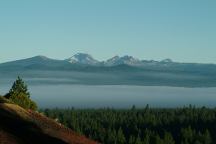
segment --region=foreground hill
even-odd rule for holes
[[[0,144],[37,144],[41,143],[64,144],[95,144],[97,143],[84,137],[76,133],[53,120],[48,118],[45,116],[36,112],[30,110],[26,110],[17,105],[10,103],[9,103],[1,97],[0,98]]]

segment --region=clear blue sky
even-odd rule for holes
[[[78,52],[88,53],[100,60],[104,60],[115,55],[132,55],[138,58],[145,59],[151,59],[160,60],[166,58],[170,58],[176,61],[189,62],[216,63],[216,0],[0,0],[0,63],[11,60],[25,58],[37,55],[45,55],[52,58],[63,59],[69,57]]]

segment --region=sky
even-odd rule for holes
[[[90,54],[98,60],[105,60],[116,55],[131,55],[137,58],[149,60],[151,59],[160,60],[167,58],[173,59],[174,61],[187,62],[216,63],[216,0],[18,0],[0,0],[0,62],[4,62],[13,60],[26,58],[38,55],[44,55],[51,58],[61,59],[65,59],[79,52]]]

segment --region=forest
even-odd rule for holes
[[[66,126],[88,137],[104,144],[216,144],[216,108],[211,108],[201,107],[197,108],[194,106],[190,105],[186,107],[178,108],[150,108],[148,105],[143,108],[139,108],[139,109],[134,106],[130,109],[115,109],[111,108],[95,109],[77,109],[73,108],[61,109],[56,108],[54,109],[43,109],[39,111],[49,117],[55,119]]]

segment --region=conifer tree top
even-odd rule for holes
[[[35,102],[30,99],[30,94],[28,90],[27,86],[23,80],[18,76],[17,80],[13,83],[12,87],[9,92],[5,97],[24,108],[29,109],[36,110],[37,108],[37,106]]]

